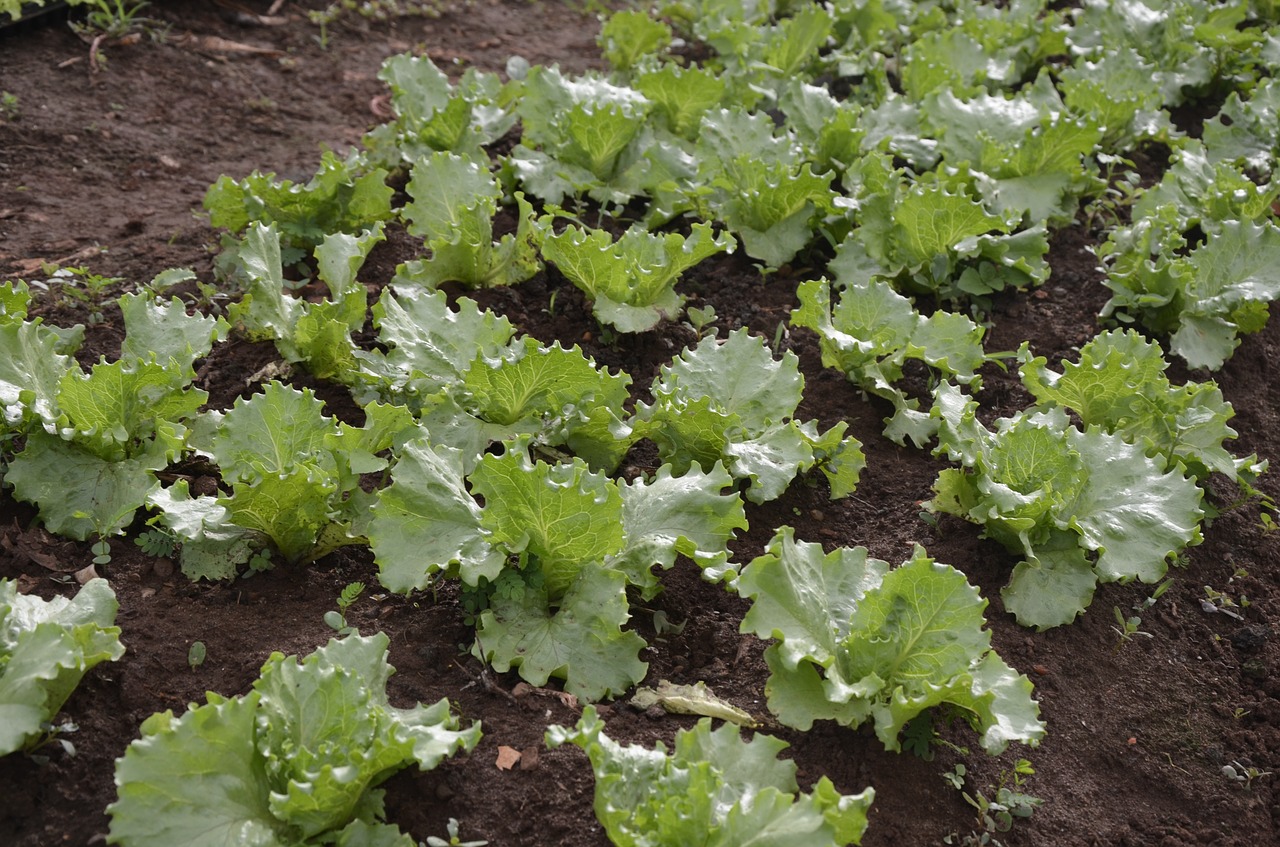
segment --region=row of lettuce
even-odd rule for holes
[[[1266,463],[1227,451],[1232,410],[1212,381],[1172,384],[1161,346],[1129,328],[1102,332],[1056,370],[1024,344],[1014,357],[1033,406],[986,425],[977,402],[985,329],[973,320],[993,293],[1046,281],[1049,231],[1073,223],[1082,205],[1109,230],[1099,251],[1113,295],[1103,317],[1147,328],[1193,368],[1219,368],[1280,292],[1271,174],[1280,97],[1266,73],[1280,58],[1263,3],[1093,3],[1053,12],[1042,2],[750,4],[705,0],[610,16],[600,38],[611,71],[574,76],[512,60],[506,81],[471,69],[455,84],[426,58],[395,56],[383,68],[395,116],[346,159],[327,154],[310,183],[222,177],[205,197],[214,224],[228,230],[217,266],[238,298],[222,318],[195,314],[163,292],[191,274],[170,271],[119,302],[126,333],[119,358],[82,369],[73,357],[84,332],[29,320],[26,284],[0,286],[0,389],[5,483],[52,531],[80,540],[115,537],[144,520],[181,544],[181,570],[191,579],[228,579],[268,558],[308,563],[343,545],[369,545],[386,589],[404,594],[458,579],[477,611],[475,655],[538,686],[553,678],[587,701],[614,697],[645,679],[644,639],[626,624],[681,555],[752,604],[741,630],[769,640],[767,707],[786,726],[869,723],[890,750],[910,720],[943,703],[967,717],[989,753],[1044,736],[1030,682],[992,651],[981,597],[960,572],[919,550],[897,568],[850,547],[827,553],[782,526],[762,556],[742,566],[727,545],[747,524],[744,503],[774,500],[802,473],[821,472],[834,499],[853,493],[866,460],[855,437],[794,417],[805,390],[797,359],[742,331],[705,335],[644,386],[572,349],[521,336],[507,319],[438,287],[513,285],[550,270],[585,293],[599,322],[617,332],[645,332],[682,313],[681,274],[740,246],[765,272],[825,264],[828,276],[800,282],[790,324],[816,332],[824,364],[891,406],[885,435],[949,458],[928,507],[973,521],[1020,559],[1001,596],[1020,623],[1045,630],[1085,611],[1099,582],[1162,579],[1171,557],[1200,541],[1208,476],[1221,473],[1249,492]],[[378,784],[401,766],[427,767],[477,741],[478,727],[461,729],[445,703],[401,711],[386,704],[385,637],[345,636],[300,662],[273,655],[251,693],[151,719],[118,765],[112,843],[262,843],[413,844],[383,818]],[[733,833],[778,831],[777,844],[858,842],[872,793],[843,797],[825,780],[802,796],[776,741],[700,724],[667,753],[615,745],[590,710],[577,727],[548,733],[586,748],[597,774],[597,811],[615,844],[737,842]],[[18,710],[0,750],[37,745],[81,674],[121,655],[110,588],[92,581],[70,605],[0,592],[0,700]],[[273,381],[225,411],[207,410],[194,365],[230,334],[274,343],[283,359],[347,387],[365,414],[361,427],[332,420],[314,394]],[[371,304],[362,271],[369,253],[397,226],[424,245]],[[1170,166],[1159,183],[1139,188],[1124,157],[1145,144],[1171,148]],[[1225,103],[1195,140],[1177,131],[1167,111],[1215,95]],[[216,465],[222,490],[194,496],[178,467]],[[628,452],[642,440],[657,448],[657,472],[619,474]],[[903,374],[924,365],[935,388],[910,391]],[[325,297],[292,296],[312,275]]]

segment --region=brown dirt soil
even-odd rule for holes
[[[1104,585],[1081,621],[1042,634],[1021,628],[1003,611],[999,591],[1016,559],[971,526],[948,518],[933,528],[917,516],[943,461],[880,437],[885,407],[865,399],[841,375],[822,369],[813,336],[793,330],[784,342],[800,356],[808,388],[801,414],[829,426],[843,419],[864,443],[869,467],[852,498],[828,502],[822,482],[797,483],[782,499],[749,511],[751,529],[733,545],[739,561],[749,561],[783,523],[828,546],[865,544],[874,556],[901,562],[915,542],[964,571],[990,601],[988,617],[998,652],[1033,680],[1050,733],[1041,747],[987,759],[966,728],[945,729],[947,739],[976,750],[967,757],[943,748],[933,762],[886,752],[870,733],[820,724],[807,734],[782,729],[806,787],[824,774],[844,793],[876,788],[866,846],[934,844],[975,827],[975,813],[941,775],[962,760],[977,787],[991,786],[1022,756],[1037,770],[1023,789],[1045,800],[1035,815],[997,838],[1006,845],[1080,847],[1209,844],[1249,847],[1280,843],[1280,778],[1261,777],[1247,791],[1220,773],[1227,762],[1280,771],[1280,534],[1263,532],[1254,509],[1233,510],[1214,522],[1141,626],[1150,635],[1118,647],[1111,607],[1129,608],[1149,595],[1151,587]],[[325,147],[346,150],[377,121],[370,104],[384,89],[375,76],[383,59],[405,50],[425,51],[443,67],[501,70],[510,54],[576,71],[595,64],[596,20],[568,3],[483,0],[450,8],[437,19],[339,23],[322,51],[302,4],[285,3],[277,26],[250,25],[234,11],[266,12],[267,0],[205,2],[155,2],[149,12],[171,26],[167,40],[106,48],[106,66],[91,74],[87,46],[57,19],[0,32],[0,88],[18,97],[18,114],[0,119],[0,277],[39,277],[41,261],[83,266],[136,284],[171,266],[191,266],[208,281],[216,235],[198,212],[204,190],[220,173],[242,176],[256,169],[307,179]],[[0,845],[104,844],[114,765],[148,714],[202,700],[206,690],[243,694],[272,650],[306,654],[332,634],[321,620],[344,585],[358,579],[375,586],[377,571],[368,550],[349,548],[304,569],[285,567],[228,584],[193,584],[138,550],[130,537],[114,540],[107,574],[118,595],[126,657],[89,674],[62,713],[77,724],[74,758],[46,748],[47,761],[13,754],[0,761]],[[427,773],[403,772],[388,783],[388,818],[421,841],[460,818],[463,836],[505,846],[608,844],[592,813],[592,776],[578,750],[541,748],[546,725],[576,721],[577,711],[540,691],[515,697],[516,675],[491,675],[459,649],[471,640],[455,597],[446,589],[437,596],[364,596],[349,616],[365,633],[381,629],[391,637],[392,697],[400,705],[450,696],[466,719],[483,721],[484,739],[473,753]],[[667,590],[652,605],[687,627],[654,641],[650,614],[639,612],[634,624],[649,640],[650,681],[705,682],[725,698],[764,718],[762,643],[737,632],[746,605],[682,564],[662,577]],[[1041,290],[1004,297],[993,315],[988,350],[1010,350],[1025,340],[1053,362],[1096,333],[1095,316],[1107,296],[1087,246],[1095,235],[1076,227],[1056,234],[1051,278]],[[481,300],[545,342],[578,343],[604,365],[627,368],[641,388],[693,335],[677,324],[606,347],[577,290],[545,274],[515,289],[486,292]],[[1236,452],[1280,461],[1280,325],[1245,340],[1217,379],[1238,413]],[[742,254],[708,263],[683,285],[695,305],[713,304],[725,329],[746,326],[770,339],[794,304],[794,285],[807,271],[777,274],[764,283]],[[0,574],[44,596],[72,591],[57,579],[90,563],[89,546],[45,537],[30,507],[0,492]],[[273,349],[234,340],[218,346],[200,372],[216,408],[254,390],[247,379],[276,357]],[[639,713],[620,702],[603,708],[611,736],[626,742],[666,742],[693,719]],[[981,398],[996,413],[1012,413],[1028,400],[1015,376],[991,371]],[[117,355],[121,334],[118,309],[107,307],[81,358]],[[1250,602],[1242,621],[1201,609],[1205,585]],[[382,283],[412,245],[396,239],[375,251],[367,281]],[[48,301],[39,313],[47,322],[68,325],[88,316],[81,305]],[[206,48],[185,37],[211,36],[277,52],[258,54]],[[494,766],[500,744],[527,752],[523,765],[507,772]],[[355,410],[343,391],[325,387],[321,395],[340,416]],[[197,639],[207,645],[207,662],[192,670],[186,652]],[[28,550],[54,554],[52,568],[36,564]]]

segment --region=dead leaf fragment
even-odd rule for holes
[[[171,38],[171,43],[184,47],[218,53],[235,53],[277,57],[284,56],[283,52],[277,49],[260,47],[213,36],[197,36],[190,33]]]
[[[644,687],[638,688],[630,703],[638,709],[647,710],[657,705],[671,714],[689,714],[712,717],[732,722],[750,728],[758,726],[757,722],[746,712],[715,696],[704,682],[700,681],[694,685],[676,685],[665,679],[660,680],[656,689]]]
[[[498,748],[498,754],[495,763],[498,769],[503,770],[512,770],[522,757],[522,754],[518,751],[511,747],[503,745]]]

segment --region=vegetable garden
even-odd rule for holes
[[[1280,824],[1277,602],[1275,329],[1267,307],[1280,293],[1276,120],[1280,19],[1269,1],[751,3],[691,1],[593,10],[560,3],[151,4],[108,32],[99,17],[0,30],[0,753],[0,835],[9,844],[903,844],[1269,844]]]

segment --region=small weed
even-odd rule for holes
[[[1252,790],[1252,784],[1255,780],[1271,776],[1272,772],[1264,771],[1255,767],[1241,765],[1238,761],[1234,761],[1230,764],[1222,766],[1221,771],[1225,777],[1240,784],[1247,790]]]
[[[711,325],[717,321],[718,317],[713,306],[708,305],[706,308],[691,307],[686,310],[686,321],[700,338],[707,334]],[[709,331],[714,333],[713,328]]]
[[[975,789],[971,792],[963,790],[968,772],[963,764],[957,764],[953,770],[942,775],[945,781],[961,792],[966,802],[977,811],[980,831],[964,835],[953,833],[943,839],[944,844],[968,847],[975,845],[1000,845],[992,837],[994,833],[1009,832],[1017,818],[1030,818],[1044,800],[1022,791],[1027,778],[1035,772],[1029,760],[1019,759],[1012,769],[1001,773],[997,785],[988,787],[986,792]]]
[[[1142,619],[1140,615],[1133,615],[1126,618],[1119,606],[1114,606],[1113,611],[1117,624],[1111,628],[1120,636],[1114,652],[1117,652],[1127,643],[1135,637],[1153,638],[1152,634],[1140,630]],[[1133,606],[1134,610],[1138,612],[1144,612],[1151,608],[1158,600],[1173,585],[1173,579],[1167,579],[1160,583],[1149,597]]]
[[[50,277],[45,280],[33,280],[29,283],[32,287],[47,291],[53,291],[56,285],[59,306],[73,308],[77,305],[83,306],[89,313],[87,321],[91,326],[101,323],[103,319],[103,307],[107,299],[107,291],[111,286],[123,282],[121,278],[101,276],[84,267],[57,268],[45,268]]]
[[[207,652],[206,647],[202,641],[195,641],[190,646],[188,653],[188,663],[191,669],[195,670],[203,664],[207,656]]]
[[[164,558],[171,557],[177,552],[179,545],[178,538],[167,528],[155,527],[142,533],[134,539],[134,543],[147,555],[156,558]]]
[[[308,17],[310,22],[320,27],[320,34],[315,38],[321,48],[327,50],[330,42],[328,27],[348,15],[355,14],[367,20],[385,21],[409,17],[439,18],[442,14],[441,5],[435,0],[337,0],[324,9],[308,11]]]
[[[77,753],[76,747],[70,740],[61,736],[77,732],[79,728],[77,724],[68,720],[60,724],[45,722],[40,725],[41,734],[37,740],[27,748],[32,752],[31,758],[39,764],[47,764],[49,760],[48,756],[33,752],[54,743],[61,748],[67,757],[75,757]]]
[[[489,842],[484,840],[470,841],[464,842],[460,840],[459,831],[459,823],[456,819],[450,818],[447,825],[447,833],[449,837],[447,841],[435,836],[428,836],[426,842],[429,847],[485,847]]]
[[[136,32],[141,32],[164,27],[159,22],[139,14],[150,5],[146,0],[83,0],[88,10],[84,21],[80,23],[72,23],[72,28],[79,34],[87,36],[103,36],[108,39],[119,39]]]
[[[108,565],[112,560],[111,549],[109,543],[103,538],[100,535],[98,539],[91,547],[94,557],[92,561],[94,565]]]
[[[251,573],[263,572],[273,567],[270,551],[264,549],[256,553],[247,563]]]
[[[337,611],[329,611],[323,616],[326,624],[343,636],[356,632],[356,628],[349,624],[346,618],[346,612],[357,600],[366,588],[365,583],[357,581],[348,584],[342,591],[336,601],[338,607]]]
[[[0,118],[9,121],[17,120],[20,116],[19,98],[15,95],[8,91],[0,91]]]

